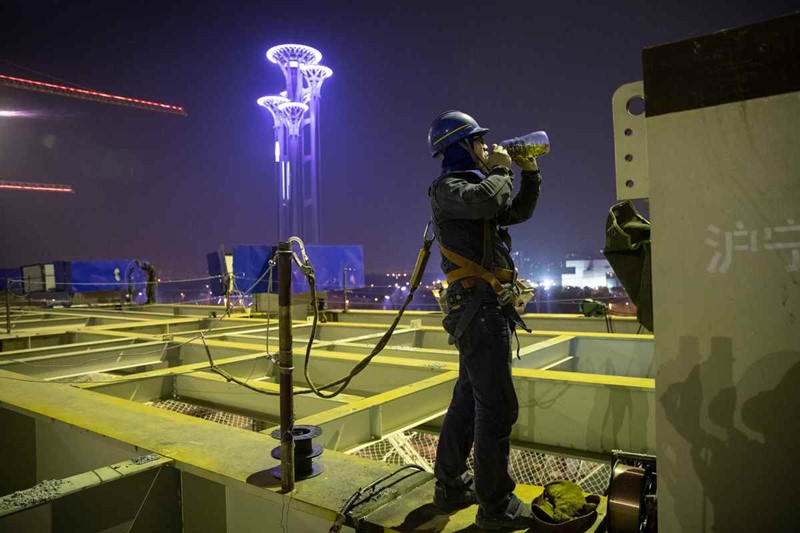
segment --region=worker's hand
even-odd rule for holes
[[[522,171],[534,171],[539,170],[536,158],[527,158],[523,156],[515,156],[513,159],[514,163],[517,164]]]
[[[510,168],[512,163],[511,158],[505,148],[495,144],[492,146],[492,150],[487,159],[486,164],[490,169],[497,166],[502,166],[506,168]]]

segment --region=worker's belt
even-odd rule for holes
[[[450,308],[453,311],[460,306],[465,306],[463,313],[456,324],[454,329],[448,339],[448,344],[454,344],[455,341],[459,340],[468,327],[481,305],[487,302],[487,296],[492,293],[486,285],[482,285],[455,295],[448,295],[447,297]],[[529,333],[533,332],[526,324],[513,305],[508,304],[502,308],[502,312],[508,321],[512,331],[516,336],[516,328],[519,327]],[[517,355],[519,358],[519,345],[518,343]]]
[[[448,284],[452,284],[459,281],[464,288],[469,288],[473,286],[481,280],[485,281],[491,286],[496,294],[503,290],[502,284],[507,283],[514,283],[516,275],[514,270],[495,268],[490,271],[477,263],[441,246],[440,243],[440,250],[443,256],[459,267],[445,274]]]
[[[443,256],[459,267],[445,274],[449,285],[458,282],[465,288],[470,288],[482,281],[486,282],[497,295],[504,289],[502,283],[513,284],[516,280],[516,272],[512,270],[497,268],[489,270],[475,262],[443,247],[440,242],[440,250]],[[460,338],[480,306],[480,299],[474,296],[459,321],[452,336],[455,340]],[[514,326],[519,326],[526,331],[531,332],[516,310],[512,305],[508,305],[503,308],[503,313]]]

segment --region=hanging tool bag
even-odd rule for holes
[[[630,201],[628,200],[615,204],[610,208],[606,223],[606,238],[604,254],[631,299],[637,307],[637,317],[639,322],[650,331],[654,331],[653,318],[651,260],[650,222],[639,213]]]

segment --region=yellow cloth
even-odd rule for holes
[[[542,503],[534,503],[535,506],[542,511],[556,523],[565,522],[574,518],[586,515],[595,510],[596,504],[587,502],[580,487],[574,483],[563,480],[551,483],[546,486],[543,494]]]

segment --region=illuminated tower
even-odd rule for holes
[[[263,96],[257,103],[269,111],[273,120],[275,173],[278,183],[278,221],[279,239],[284,239],[297,234],[308,244],[320,243],[320,138],[319,127],[321,88],[324,80],[332,75],[332,69],[318,64],[322,57],[321,53],[312,47],[296,44],[285,44],[270,48],[266,54],[267,58],[280,67],[285,76],[286,88],[279,96]]]

